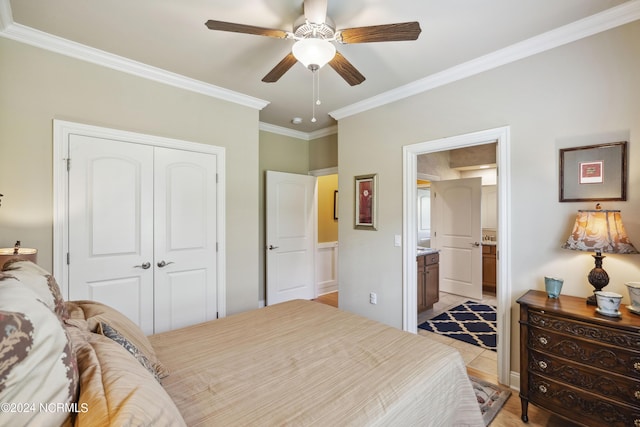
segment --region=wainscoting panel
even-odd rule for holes
[[[318,243],[316,247],[316,294],[321,295],[326,293],[338,291],[338,284],[337,280],[338,274],[337,270],[338,250],[338,242],[325,242],[323,243]]]

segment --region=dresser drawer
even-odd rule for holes
[[[557,316],[547,312],[532,310],[529,313],[529,325],[535,326],[568,335],[578,338],[592,340],[596,340],[602,343],[634,350],[640,351],[640,334],[626,331],[618,328],[611,328],[604,326],[579,321]]]
[[[582,340],[540,328],[529,327],[528,344],[529,348],[546,354],[553,355],[579,363],[640,379],[640,353],[600,344],[595,342]]]
[[[600,397],[535,374],[529,372],[529,386],[528,395],[531,402],[571,419],[589,426],[596,426],[619,427],[640,426],[640,410],[631,406],[604,399]]]
[[[620,401],[634,405],[640,405],[640,381],[608,372],[598,370],[542,353],[535,351],[531,351],[529,357],[529,372],[552,378],[556,380],[579,388],[589,392],[610,398],[615,401]]]

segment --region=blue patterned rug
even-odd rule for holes
[[[467,301],[419,325],[419,328],[442,335],[462,341],[490,350],[496,351],[496,323],[497,315],[495,307],[489,305],[471,301]]]

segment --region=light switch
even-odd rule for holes
[[[402,242],[401,235],[395,235],[394,238],[394,246],[399,247],[400,247]]]

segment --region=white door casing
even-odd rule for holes
[[[266,290],[266,304],[271,305],[293,299],[311,299],[315,297],[315,262],[314,264],[317,221],[317,212],[316,177],[312,176],[270,171],[266,171],[266,178]]]
[[[511,336],[511,306],[512,302],[511,291],[511,235],[510,231],[511,217],[511,206],[510,129],[509,125],[491,129],[412,144],[403,147],[403,324],[403,329],[413,333],[417,333],[417,281],[415,255],[416,237],[416,178],[420,176],[417,170],[418,155],[498,142],[496,151],[498,168],[497,184],[498,192],[498,203],[497,246],[499,258],[497,276],[498,283],[496,295],[498,301],[497,312],[498,346],[497,350],[498,366],[498,379],[503,384],[519,384],[519,379],[510,372]]]
[[[149,333],[159,331],[205,320],[226,316],[225,281],[224,148],[69,122],[54,120],[54,274],[61,286],[63,294],[70,299],[86,298],[100,300],[122,311]],[[126,264],[133,273],[123,275],[125,281],[138,287],[103,278],[102,290],[95,282],[93,288],[80,291],[72,277],[87,264],[81,261],[83,256],[74,248],[72,238],[78,212],[85,203],[72,196],[72,191],[83,186],[105,190],[92,204],[98,206],[96,218],[89,216],[88,224],[97,223],[92,233],[101,238],[102,245],[90,250],[97,254],[115,252],[131,253]],[[82,158],[70,151],[73,141],[100,140],[107,151],[113,151],[98,163],[96,179],[88,180]],[[166,206],[163,215],[145,217],[140,214],[159,209],[153,204]],[[140,155],[152,166],[138,165]],[[118,160],[122,147],[126,147],[124,159]],[[156,172],[162,169],[171,171],[164,177]],[[154,188],[163,190],[160,196],[154,196]],[[134,179],[132,170],[141,171],[140,176]],[[117,164],[120,169],[112,173],[113,167],[109,162]],[[146,280],[148,275],[151,279],[151,292]],[[170,299],[158,299],[163,292]],[[156,161],[158,166],[154,177],[153,166]],[[133,229],[135,237],[125,235]],[[164,260],[166,265],[159,268],[158,263]],[[103,223],[112,227],[99,227]],[[202,289],[206,281],[207,291]]]
[[[432,247],[440,250],[440,290],[478,300],[482,299],[481,196],[481,178],[468,178],[433,182],[431,194],[432,208]]]

